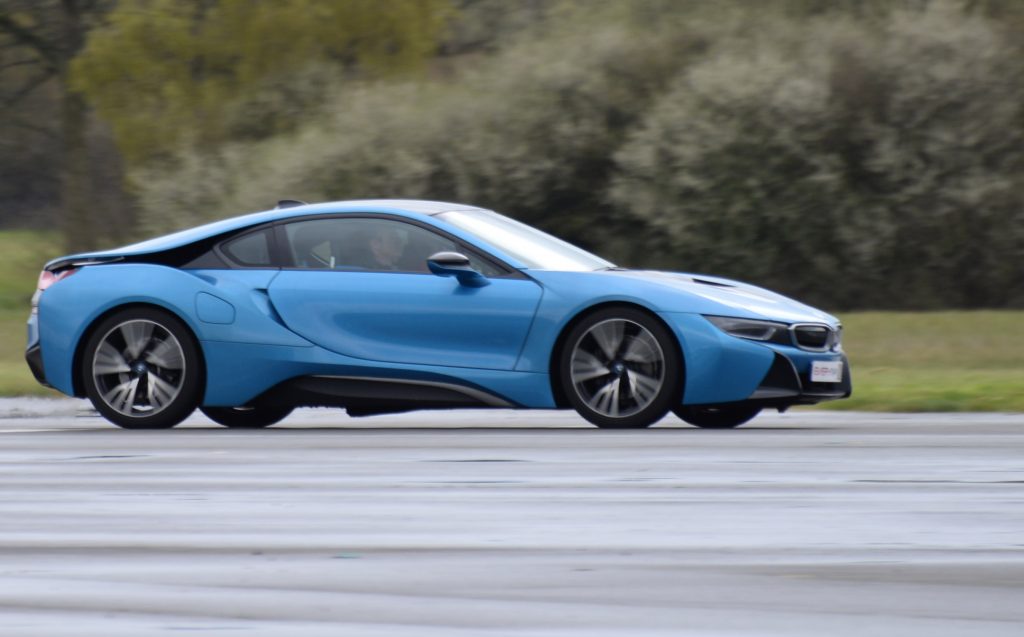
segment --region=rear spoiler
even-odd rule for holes
[[[71,256],[56,259],[49,262],[44,266],[44,270],[54,273],[73,268],[111,263],[124,260],[124,256],[113,256],[79,257]]]

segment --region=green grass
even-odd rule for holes
[[[912,412],[937,411],[1024,411],[1024,311],[958,311],[914,313],[869,312],[843,314],[844,345],[851,362],[855,394],[850,399],[823,404],[828,409]]]
[[[1024,411],[1024,311],[981,311],[916,313],[867,312],[843,314],[845,348],[850,358],[854,383],[853,398],[824,404],[827,409],[916,412],[921,411]],[[47,260],[63,253],[55,234],[26,231],[4,231],[0,233],[0,250],[5,266],[0,272],[0,395],[58,395],[36,383],[24,362],[25,325],[39,270]]]
[[[0,270],[0,395],[46,395],[55,396],[60,394],[39,385],[29,371],[23,358],[26,341],[26,323],[30,310],[31,297],[35,289],[39,273],[46,261],[64,253],[55,234],[42,232],[18,230],[0,232],[0,257],[5,265]]]

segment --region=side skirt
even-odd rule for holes
[[[345,407],[350,416],[364,416],[388,413],[396,413],[420,409],[469,408],[512,408],[516,405],[500,397],[480,389],[449,383],[433,381],[345,376],[314,375],[294,378],[277,385],[251,402],[255,405],[265,404],[270,405]]]

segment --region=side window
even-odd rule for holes
[[[480,258],[470,251],[460,251],[469,258],[471,267],[487,277],[497,277],[505,274],[505,272],[490,262]]]
[[[426,261],[429,256],[441,251],[461,251],[455,242],[419,226],[389,219],[369,218],[327,218],[290,223],[284,226],[288,249],[294,265],[299,268],[368,271],[429,272]],[[468,254],[474,266],[488,276],[496,276],[503,273],[494,265]]]
[[[228,241],[221,246],[221,251],[233,261],[244,266],[257,267],[271,265],[269,230],[256,231]]]

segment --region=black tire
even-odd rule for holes
[[[293,411],[293,407],[281,406],[261,406],[259,407],[199,407],[202,413],[215,422],[229,428],[264,428],[279,422],[285,418]]]
[[[673,409],[673,413],[686,422],[692,425],[703,428],[720,429],[735,428],[751,420],[760,413],[761,407],[755,405],[738,404],[734,405],[713,406],[678,406]]]
[[[659,320],[640,310],[626,307],[613,307],[598,311],[586,317],[570,330],[558,355],[558,372],[561,385],[570,403],[582,417],[601,428],[645,428],[660,420],[681,399],[682,377],[682,362],[674,336]]]
[[[181,320],[168,312],[151,307],[136,307],[119,311],[103,320],[92,331],[83,351],[80,370],[87,396],[100,414],[115,425],[130,429],[161,429],[173,427],[191,414],[200,400],[204,373],[199,347],[191,331]]]

